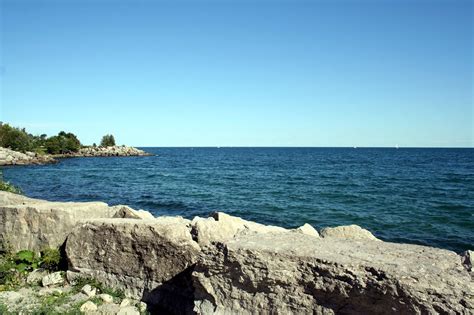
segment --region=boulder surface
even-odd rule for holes
[[[331,238],[327,239],[292,233],[249,235],[223,243],[217,243],[204,249],[192,274],[195,290],[195,311],[200,314],[232,314],[252,313],[255,309],[262,313],[288,314],[293,313],[340,314],[422,314],[449,313],[468,314],[474,307],[474,289],[471,277],[463,266],[459,255],[450,251],[415,245]]]
[[[137,299],[142,299],[150,305],[157,307],[166,312],[177,313],[185,312],[192,309],[192,287],[190,281],[190,270],[196,261],[201,248],[192,238],[189,226],[190,221],[177,217],[162,217],[157,219],[145,220],[123,219],[102,219],[90,220],[76,226],[69,236],[66,243],[66,252],[69,262],[68,279],[79,276],[94,278],[108,286],[123,290],[127,296]]]
[[[16,251],[28,249],[38,252],[47,247],[57,248],[63,245],[66,238],[76,223],[82,220],[93,218],[130,217],[140,218],[146,216],[143,211],[136,211],[128,207],[122,206],[109,206],[105,203],[101,202],[51,202],[30,198],[7,192],[0,191],[0,250],[11,250]]]

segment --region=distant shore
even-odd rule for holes
[[[99,146],[93,147],[85,147],[76,152],[61,154],[40,154],[33,152],[25,152],[25,153],[16,151],[6,148],[0,147],[0,166],[29,165],[40,165],[57,163],[59,158],[86,157],[115,157],[138,156],[150,156],[151,154],[137,148],[121,145],[123,146],[113,146],[103,147]]]

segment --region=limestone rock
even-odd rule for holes
[[[119,311],[118,310],[117,315],[140,315],[140,313],[138,309],[134,306],[127,306],[125,307],[121,307]]]
[[[27,277],[27,283],[31,285],[36,285],[41,283],[43,278],[44,277],[49,273],[45,270],[41,269],[36,269],[29,273]]]
[[[97,289],[92,287],[88,284],[87,284],[82,287],[81,292],[85,294],[89,297],[94,297],[96,294]]]
[[[346,225],[348,226],[343,226],[331,227],[323,228],[320,233],[322,237],[333,238],[351,239],[358,240],[378,240],[371,232],[356,225]]]
[[[317,238],[296,233],[270,234],[249,235],[224,243],[219,243],[204,248],[192,275],[195,289],[195,311],[200,314],[233,314],[252,313],[258,309],[260,313],[290,314],[301,313],[328,314],[422,314],[449,313],[468,314],[474,307],[474,288],[470,275],[463,267],[457,253],[423,246],[331,238]]]
[[[176,217],[164,217],[151,220],[121,219],[95,219],[79,224],[73,229],[66,242],[66,252],[70,268],[70,273],[76,273],[83,277],[93,277],[107,286],[122,290],[128,296],[138,300],[142,299],[151,305],[164,304],[174,304],[165,302],[168,299],[179,301],[180,307],[185,308],[192,304],[192,287],[180,284],[189,280],[189,276],[183,276],[190,273],[190,269],[196,261],[201,247],[193,240],[188,226],[191,221]],[[168,310],[172,312],[179,312],[185,310]]]
[[[97,312],[101,315],[116,315],[120,310],[120,306],[116,304],[108,303],[98,306]]]
[[[195,217],[191,223],[193,236],[202,247],[212,242],[220,241],[221,242],[228,240],[241,235],[261,233],[279,233],[288,232],[288,230],[277,226],[269,226],[250,221],[248,221],[238,217],[231,216],[222,212],[215,212],[208,218]]]
[[[320,237],[319,234],[315,228],[311,225],[307,223],[302,226],[297,228],[294,230],[295,232],[307,235],[318,237]]]
[[[97,311],[97,305],[91,301],[87,301],[80,307],[80,311],[83,313],[87,314],[92,312]]]
[[[74,226],[81,220],[97,218],[109,218],[114,216],[121,211],[122,207],[110,207],[106,204],[102,202],[51,202],[29,198],[2,191],[0,194],[0,251],[4,245],[9,245],[13,251],[17,251],[26,249],[38,252],[47,247],[51,247],[55,248],[61,246],[64,242],[67,236]],[[136,211],[132,209],[135,216],[140,217],[144,215],[137,216]]]
[[[62,273],[60,272],[54,272],[43,277],[42,280],[42,284],[44,287],[54,285],[60,284],[64,283],[64,279]]]
[[[473,271],[474,257],[474,251],[470,250],[468,250],[464,252],[462,256],[462,261],[468,271]]]
[[[100,293],[99,298],[105,303],[113,303],[113,297],[111,295],[107,294],[103,294],[105,293],[101,294]]]
[[[120,306],[121,307],[126,307],[132,305],[133,305],[133,303],[130,299],[126,298],[125,298],[121,301]]]
[[[47,155],[40,155],[33,152],[27,152],[23,153],[6,148],[0,147],[0,166],[7,165],[23,165],[36,164],[40,164],[57,163],[51,156]]]

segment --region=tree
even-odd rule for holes
[[[47,152],[51,154],[61,154],[75,152],[79,151],[81,144],[76,135],[62,131],[56,136],[51,137],[46,140],[45,145]]]
[[[111,135],[107,134],[109,135],[104,135],[101,141],[100,146],[105,147],[111,146],[115,146],[115,141],[114,136],[110,134]]]

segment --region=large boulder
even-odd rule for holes
[[[192,238],[189,225],[190,221],[179,217],[161,217],[156,219],[145,220],[123,219],[102,219],[90,220],[76,226],[68,237],[66,244],[66,253],[69,263],[68,279],[73,280],[78,276],[94,278],[108,286],[123,290],[127,296],[137,299],[142,299],[152,306],[166,312],[180,313],[192,310],[192,287],[190,281],[191,270],[196,261],[201,248]]]
[[[64,244],[67,236],[75,225],[82,220],[94,218],[129,217],[141,218],[146,216],[143,211],[139,212],[124,206],[109,206],[105,203],[101,202],[50,202],[26,197],[6,192],[0,192],[0,250],[11,250],[16,251],[28,249],[38,252],[47,247],[59,247]]]
[[[213,242],[223,242],[242,235],[252,234],[279,233],[289,232],[289,230],[281,227],[265,225],[250,221],[221,212],[214,212],[210,217],[206,218],[195,217],[191,222],[192,228],[192,233],[194,237],[202,247]]]
[[[354,239],[355,240],[378,240],[369,230],[364,229],[357,225],[345,225],[347,226],[328,227],[322,229],[320,234],[322,237],[329,238]]]
[[[202,314],[250,314],[257,310],[261,313],[290,314],[306,313],[321,314],[426,314],[446,313],[468,314],[474,307],[474,289],[472,279],[456,253],[446,250],[414,245],[332,238],[321,238],[295,233],[249,235],[223,243],[207,246],[203,251],[192,275],[195,289],[195,312]]]

